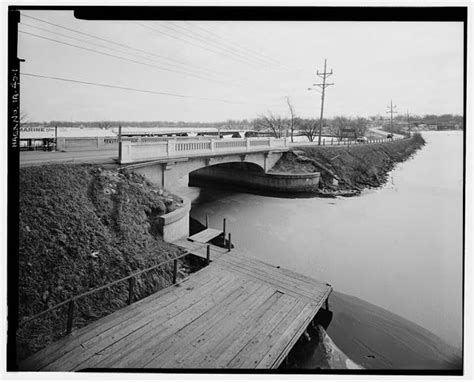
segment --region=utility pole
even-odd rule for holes
[[[324,103],[325,97],[325,88],[329,86],[334,85],[334,83],[326,83],[326,79],[333,74],[333,71],[328,72],[326,71],[327,65],[327,59],[325,59],[324,66],[324,71],[320,73],[318,69],[316,75],[320,77],[321,77],[323,81],[322,83],[313,84],[313,86],[317,86],[321,88],[322,89],[321,94],[321,103],[320,118],[320,122],[318,138],[318,145],[321,145],[321,138],[322,132]],[[308,90],[313,90],[312,88],[308,88]]]
[[[397,106],[395,104],[394,106],[391,99],[389,106],[386,107],[390,109],[386,111],[386,113],[390,113],[390,131],[393,132],[393,114],[397,114],[398,112],[394,110]]]

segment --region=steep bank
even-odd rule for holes
[[[157,189],[140,176],[132,173],[124,174],[94,166],[84,165],[51,165],[23,168],[20,172],[20,204],[18,300],[20,321],[45,310],[69,298],[126,276],[137,270],[149,267],[165,259],[176,256],[181,251],[176,247],[163,241],[158,232],[158,217],[181,206],[180,198]],[[43,347],[63,334],[65,329],[66,309],[61,308],[27,324],[18,333],[18,354],[21,359]],[[78,301],[74,323],[76,327],[80,327],[125,305],[128,295],[126,282]],[[139,278],[136,284],[136,297],[140,298],[171,283],[171,265],[162,267]]]
[[[321,193],[351,192],[355,194],[368,187],[379,187],[386,181],[388,172],[398,163],[407,159],[418,149],[426,143],[418,133],[408,139],[379,144],[363,144],[347,146],[299,147],[283,156],[272,169],[271,172],[287,172],[308,173],[321,172],[320,187]]]

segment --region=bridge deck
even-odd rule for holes
[[[98,368],[275,368],[279,366],[330,294],[332,287],[302,275],[237,254],[233,252],[223,255],[179,284],[167,288],[76,331],[32,356],[20,365],[22,370],[58,370],[65,371]]]

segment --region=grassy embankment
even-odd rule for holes
[[[348,146],[299,147],[283,156],[272,169],[271,172],[309,173],[317,171],[321,173],[320,189],[322,194],[330,194],[340,192],[351,192],[355,194],[368,187],[379,187],[386,181],[388,172],[398,163],[407,159],[418,149],[426,143],[419,133],[409,139],[399,140],[381,144],[361,144]]]
[[[81,293],[106,284],[181,253],[180,249],[163,241],[158,233],[158,217],[179,207],[182,202],[180,198],[157,189],[137,174],[121,174],[115,171],[87,165],[51,165],[20,169],[20,180],[19,274],[18,278],[19,296],[18,304],[20,321]],[[64,334],[67,310],[66,306],[26,324],[18,333],[18,357],[22,359]],[[113,287],[81,299],[77,303],[74,327],[80,327],[125,305],[128,297],[128,283],[124,282]],[[136,298],[141,298],[171,283],[172,263],[138,277],[136,284]],[[181,271],[185,272],[186,265],[181,263]]]

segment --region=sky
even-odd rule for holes
[[[326,58],[328,71],[334,70],[328,81],[335,84],[327,87],[324,109],[325,117],[386,115],[387,107],[391,100],[400,114],[463,114],[463,27],[461,22],[324,22],[261,21],[253,22],[231,21],[89,21],[75,19],[72,11],[22,11],[19,39],[19,57],[26,60],[21,66],[22,77],[21,106],[29,121],[37,122],[54,120],[71,121],[123,120],[130,121],[192,121],[211,122],[232,119],[252,119],[269,112],[284,117],[289,115],[286,99],[290,99],[297,115],[304,118],[319,118],[322,94],[317,90],[307,90],[322,80],[315,73],[323,71]],[[83,82],[67,82],[57,78]],[[57,79],[34,77],[38,75]]]

